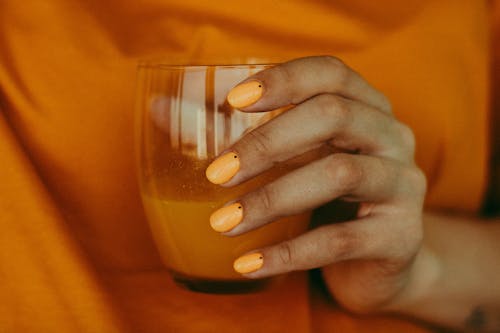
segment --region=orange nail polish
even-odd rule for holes
[[[240,163],[239,158],[237,154],[233,152],[229,152],[221,156],[211,163],[206,170],[206,176],[209,181],[215,184],[221,184],[225,183],[231,179],[238,171],[240,167]]]
[[[235,203],[228,206],[223,207],[214,212],[210,217],[210,224],[213,229],[218,232],[226,232],[232,229],[242,221],[243,217],[243,206],[239,203]]]
[[[243,274],[253,272],[259,270],[263,265],[263,255],[260,253],[254,253],[245,255],[236,259],[233,265],[234,270],[239,273]]]
[[[250,81],[239,85],[235,87],[228,93],[227,98],[228,103],[235,108],[243,108],[248,106],[254,103],[262,97],[263,91],[263,86],[261,82],[255,81]]]

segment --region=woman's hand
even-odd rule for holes
[[[333,147],[345,153],[330,153],[240,198],[237,204],[223,208],[212,215],[211,223],[214,228],[228,236],[236,236],[285,216],[297,214],[314,209],[335,199],[360,202],[357,218],[348,222],[324,225],[309,231],[294,239],[254,251],[235,260],[235,269],[249,278],[260,278],[287,272],[322,267],[326,283],[339,302],[352,310],[365,311],[381,309],[391,305],[405,285],[414,260],[420,248],[422,240],[422,210],[426,187],[425,177],[414,163],[414,139],[412,131],[393,116],[387,98],[367,83],[362,77],[335,57],[309,57],[291,61],[260,72],[244,81],[229,93],[228,102],[245,112],[259,112],[294,105],[291,109],[246,135],[225,154],[212,163],[207,170],[208,179],[224,186],[234,186],[270,168],[275,164],[323,146]],[[239,208],[239,213],[228,212]]]

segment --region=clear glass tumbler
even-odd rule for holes
[[[204,66],[175,66],[158,63],[141,63],[138,69],[138,78],[136,112],[136,146],[138,166],[138,175],[144,207],[156,244],[166,266],[172,273],[175,281],[194,291],[218,293],[233,293],[254,291],[265,285],[267,280],[249,280],[234,272],[232,266],[234,260],[247,251],[295,237],[307,229],[309,221],[309,213],[283,219],[237,237],[222,236],[210,228],[209,219],[210,214],[224,204],[296,167],[293,163],[284,163],[253,179],[233,188],[226,188],[212,184],[205,178],[205,170],[214,158],[248,132],[279,114],[280,110],[258,113],[246,113],[233,109],[226,101],[227,92],[239,82],[270,65]]]

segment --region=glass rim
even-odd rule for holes
[[[194,70],[198,69],[213,68],[247,68],[270,67],[279,64],[274,62],[266,63],[241,63],[229,64],[225,63],[199,64],[175,64],[167,61],[157,60],[140,60],[137,64],[137,69],[152,69],[175,70],[188,70],[192,69]]]

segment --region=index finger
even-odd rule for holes
[[[388,99],[381,93],[374,88],[357,73],[337,58],[329,56],[316,56],[296,59],[264,70],[251,76],[232,89],[228,95],[228,102],[234,107],[249,112],[267,111],[281,107],[300,103],[314,96],[327,93],[336,94],[350,99],[359,101],[385,112],[390,113],[391,109]]]

